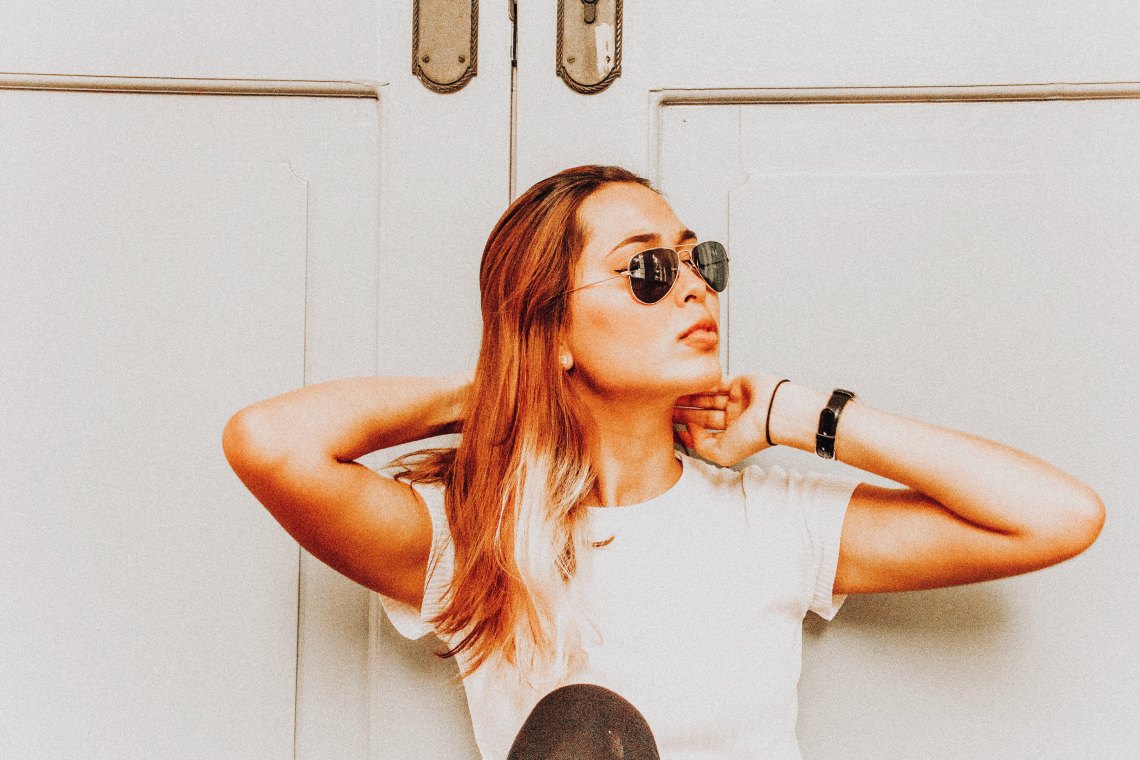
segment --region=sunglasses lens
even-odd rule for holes
[[[703,279],[717,292],[721,292],[727,287],[728,279],[728,259],[726,250],[721,243],[713,241],[707,241],[701,243],[693,248],[691,255],[693,263]]]
[[[650,304],[659,301],[668,293],[677,277],[680,263],[677,253],[670,249],[653,249],[636,254],[631,260],[629,268],[629,279],[634,296],[643,303]]]

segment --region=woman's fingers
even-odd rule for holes
[[[673,422],[680,424],[695,424],[707,429],[716,430],[724,430],[727,423],[725,411],[714,409],[688,408],[675,407],[673,411]]]
[[[725,466],[731,466],[755,453],[757,449],[749,447],[748,443],[734,430],[712,432],[698,425],[692,424],[686,426],[685,432],[681,434],[688,447],[706,460]]]
[[[705,459],[726,466],[731,466],[765,448],[764,427],[766,405],[756,400],[766,398],[765,391],[757,391],[768,379],[767,375],[758,376],[742,375],[705,393],[691,394],[677,399],[673,412],[673,421],[686,428],[678,434],[687,447]]]
[[[687,446],[699,455],[711,461],[716,461],[712,456],[712,450],[714,441],[712,435],[702,427],[691,423],[686,425],[685,434],[689,442]]]
[[[675,401],[675,406],[682,407],[709,408],[724,409],[729,401],[729,395],[727,391],[715,392],[685,395],[679,398]]]
[[[731,466],[748,455],[738,451],[734,437],[731,432],[712,432],[698,425],[687,425],[686,432],[690,441],[689,448],[706,460],[725,466]]]

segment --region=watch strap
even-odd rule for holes
[[[856,394],[848,390],[836,388],[832,393],[826,406],[820,413],[816,439],[816,453],[824,459],[835,459],[835,443],[838,420],[844,405],[849,401],[856,398]]]

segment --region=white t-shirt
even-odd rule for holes
[[[795,733],[803,619],[809,610],[830,621],[845,598],[832,595],[842,523],[856,481],[780,468],[753,466],[738,472],[680,454],[684,472],[676,484],[656,498],[631,506],[590,508],[591,539],[615,538],[608,546],[593,549],[592,616],[604,642],[588,645],[589,669],[570,681],[600,684],[622,695],[644,714],[664,760],[799,760],[800,754]],[[483,760],[503,760],[530,710],[544,694],[532,693],[518,701],[507,699],[491,668],[482,668],[463,680],[476,740]],[[426,582],[422,615],[408,604],[379,595],[389,618],[403,636],[414,639],[433,632],[426,620],[436,613],[452,571],[452,553],[440,487],[415,486],[429,507],[434,528],[432,554],[442,559]]]

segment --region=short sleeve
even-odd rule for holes
[[[377,593],[384,611],[397,631],[406,638],[414,640],[435,632],[429,620],[443,609],[443,598],[452,577],[454,562],[454,552],[444,507],[443,488],[436,485],[412,484],[413,490],[421,496],[427,506],[432,524],[432,542],[426,572],[423,602],[419,612],[408,603]]]
[[[798,563],[800,571],[800,591],[804,610],[813,612],[827,620],[833,619],[847,596],[832,594],[838,563],[842,527],[851,496],[860,481],[809,471],[786,470],[780,466],[762,467],[754,465],[744,470],[744,486],[750,502],[760,502],[749,510],[770,513],[764,523],[768,528],[788,533],[787,547],[796,551],[787,558]]]

